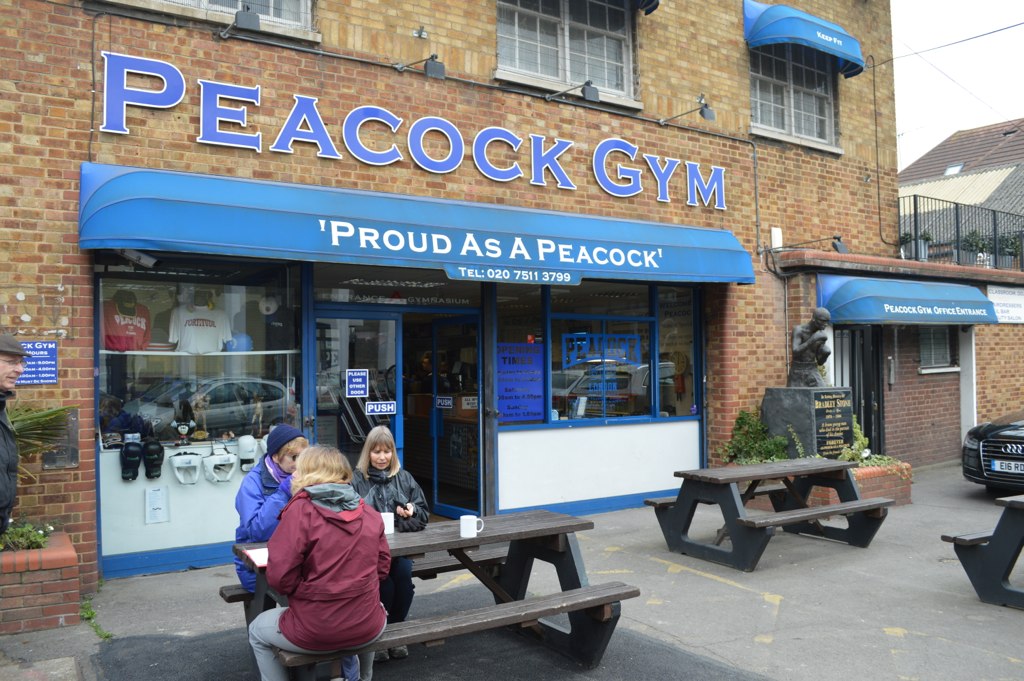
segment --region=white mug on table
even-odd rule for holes
[[[384,530],[385,534],[393,534],[395,530],[395,514],[390,512],[385,512],[381,513],[384,524]]]
[[[469,538],[476,537],[479,532],[483,530],[484,526],[483,519],[473,515],[462,515],[460,518],[460,536],[464,538]]]

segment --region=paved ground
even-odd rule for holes
[[[857,679],[908,681],[1008,680],[1024,678],[1024,652],[1018,654],[1024,611],[983,604],[977,599],[950,546],[938,535],[992,527],[1000,511],[982,488],[962,480],[958,467],[946,466],[916,472],[912,505],[893,509],[868,550],[822,540],[782,534],[772,540],[756,571],[745,573],[668,552],[650,508],[595,515],[596,529],[579,535],[591,582],[618,580],[639,585],[643,596],[623,603],[620,623],[600,668],[583,671],[560,656],[505,632],[463,636],[436,648],[413,647],[409,659],[376,666],[376,681],[479,681],[582,679],[593,681],[636,679],[811,681]],[[103,643],[87,624],[48,632],[0,637],[0,680],[9,681],[168,681],[172,680],[255,681],[239,606],[221,603],[217,588],[235,579],[232,567],[226,566],[187,572],[107,581],[93,601],[99,627],[114,636]],[[419,584],[412,615],[489,601],[466,573],[455,573]],[[718,523],[710,509],[699,510],[698,522],[709,531]],[[545,564],[538,569],[538,587],[554,581]],[[1024,571],[1017,569],[1010,581],[1024,580]]]

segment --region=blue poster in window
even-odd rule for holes
[[[543,391],[544,370],[543,363],[543,345],[528,343],[497,343],[497,409],[501,413],[500,422],[508,422],[542,420],[544,416]]]
[[[30,357],[25,357],[26,363],[25,370],[16,382],[16,386],[33,385],[58,384],[58,362],[57,355],[58,345],[56,341],[20,341],[24,351],[31,353]]]
[[[346,398],[365,398],[369,397],[369,371],[366,369],[346,369],[346,375],[345,394]]]

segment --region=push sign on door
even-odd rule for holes
[[[435,408],[440,409],[444,409],[449,410],[453,409],[453,396],[449,395],[436,395],[435,398]]]
[[[369,402],[365,403],[365,414],[368,416],[393,415],[397,415],[397,407],[395,401],[380,401],[378,402]]]

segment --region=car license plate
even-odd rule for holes
[[[1024,474],[1024,461],[1010,460],[992,460],[992,468],[993,472]]]

